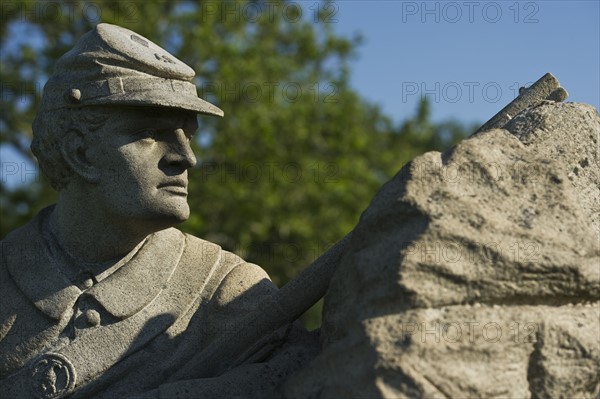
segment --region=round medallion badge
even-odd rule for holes
[[[76,380],[76,375],[75,370],[71,362],[63,355],[56,353],[47,353],[40,357],[33,365],[31,369],[32,374],[31,383],[32,392],[37,399],[58,399],[63,398],[70,394],[75,386]]]

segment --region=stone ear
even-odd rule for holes
[[[94,166],[88,156],[87,146],[84,138],[82,132],[76,129],[70,129],[65,140],[63,140],[60,148],[62,157],[72,170],[76,174],[89,183],[95,184],[99,182],[100,178],[100,172],[96,166]]]

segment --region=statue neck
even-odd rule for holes
[[[61,193],[59,200],[50,216],[49,223],[53,233],[63,249],[73,258],[88,264],[96,264],[98,269],[109,267],[130,252],[149,235],[155,231],[136,229],[122,220],[117,221],[107,218],[106,214],[94,207],[93,201],[79,200]]]

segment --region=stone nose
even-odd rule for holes
[[[169,153],[167,157],[168,164],[179,164],[185,166],[186,169],[196,166],[197,160],[190,144],[190,140],[183,129],[180,128],[175,130],[171,140],[169,142]]]

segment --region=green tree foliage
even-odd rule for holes
[[[360,40],[335,36],[329,20],[332,10],[325,1],[317,7],[298,8],[296,3],[266,1],[169,1],[121,2],[96,0],[55,2],[52,10],[45,1],[17,1],[3,5],[1,74],[3,93],[1,101],[0,138],[3,145],[10,145],[25,157],[32,158],[29,148],[32,121],[42,85],[50,74],[55,60],[72,46],[76,39],[98,22],[115,23],[138,32],[164,47],[195,69],[200,94],[226,111],[223,119],[202,117],[195,143],[199,164],[190,174],[190,203],[192,215],[181,229],[217,243],[266,269],[278,285],[284,284],[332,244],[350,231],[379,187],[414,156],[431,149],[443,149],[465,135],[465,127],[456,122],[432,124],[427,101],[421,103],[415,116],[396,126],[378,108],[366,102],[349,85],[349,66]],[[37,211],[55,200],[55,195],[42,178],[12,191],[0,184],[1,217],[1,237],[33,216]],[[309,326],[319,325],[319,312],[313,309],[305,318]]]

